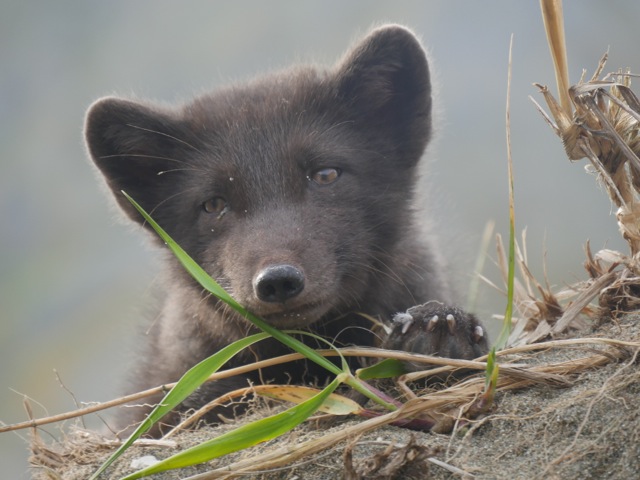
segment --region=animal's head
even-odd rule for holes
[[[94,102],[87,115],[86,136],[89,152],[121,208],[132,220],[142,223],[142,219],[121,193],[125,191],[136,200],[193,258],[247,307],[279,326],[303,326],[358,298],[396,241],[409,217],[417,164],[428,142],[431,128],[431,98],[428,66],[424,50],[410,30],[394,25],[377,28],[357,44],[334,67],[324,72],[313,68],[296,68],[256,79],[245,84],[222,89],[177,108],[163,108],[146,103],[110,97]]]

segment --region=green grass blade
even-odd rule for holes
[[[490,351],[487,357],[487,364],[485,372],[485,389],[489,388],[494,378],[494,375],[497,368],[496,358],[495,353],[496,350],[494,346]]]
[[[287,330],[286,333],[291,333],[303,336],[307,336],[315,339],[319,344],[324,343],[330,349],[334,350],[337,354],[340,359],[342,367],[342,372],[347,373],[350,371],[349,366],[344,356],[341,352],[339,348],[335,346],[332,342],[320,336],[309,331],[297,330]]]
[[[481,396],[480,404],[481,404],[483,411],[488,411],[493,403],[496,391],[499,374],[499,364],[496,362],[495,347],[489,352],[487,359],[487,365],[485,381],[485,390]]]
[[[510,107],[511,73],[513,37],[512,35],[509,52],[509,65],[508,72],[506,113],[507,151],[508,180],[509,190],[509,248],[508,269],[507,292],[507,303],[503,325],[501,332],[495,344],[495,347],[498,351],[506,346],[512,327],[513,304],[514,292],[515,260],[515,209],[513,173],[513,164],[511,152],[510,129]]]
[[[122,480],[135,480],[152,474],[202,463],[222,456],[272,439],[289,431],[304,421],[316,411],[344,379],[344,375],[339,375],[334,381],[319,393],[311,398],[281,413],[242,426],[234,430],[172,456],[156,464],[123,478]]]
[[[402,361],[395,359],[385,359],[377,363],[368,367],[359,369],[356,372],[356,377],[362,380],[376,379],[397,377],[406,373],[407,373],[407,369]]]
[[[133,198],[129,196],[126,192],[122,191],[122,193],[132,204],[157,233],[172,251],[183,266],[198,282],[201,286],[236,310],[243,314],[247,311],[239,304],[214,280],[159,226]]]
[[[206,380],[210,375],[216,371],[232,357],[245,348],[270,336],[265,333],[259,333],[234,342],[196,365],[186,372],[178,382],[123,444],[92,476],[91,480],[95,479],[123,453],[134,441],[151,428],[151,426],[179,404]]]

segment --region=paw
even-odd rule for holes
[[[399,313],[394,316],[391,333],[383,343],[383,348],[457,359],[474,359],[487,353],[489,349],[486,331],[475,316],[457,308],[441,304],[437,302],[430,302],[409,308],[406,313]]]

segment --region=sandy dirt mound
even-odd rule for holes
[[[343,440],[330,442],[318,452],[306,454],[286,465],[267,469],[254,466],[254,473],[241,475],[261,479],[405,479],[432,478],[529,479],[542,478],[621,479],[636,478],[640,469],[640,370],[637,359],[640,336],[640,315],[630,315],[617,322],[607,321],[595,330],[580,332],[582,337],[600,337],[630,342],[629,346],[612,348],[605,345],[589,344],[566,346],[506,358],[501,360],[524,364],[544,365],[579,361],[589,355],[605,356],[609,361],[575,375],[566,375],[567,384],[564,388],[539,385],[499,392],[493,413],[447,435],[411,431],[397,427],[379,426],[363,434],[358,434],[364,421],[352,418],[319,428],[313,421],[286,435],[243,452],[191,468],[157,475],[153,479],[198,478],[234,478],[243,466],[262,455],[283,461],[312,441],[348,433]],[[34,479],[86,479],[115,448],[94,434],[77,431],[66,435],[65,442],[47,446],[35,438],[33,446]],[[231,429],[231,424],[183,433],[163,444],[133,446],[103,477],[118,478],[137,470],[131,466],[150,456],[161,459]]]

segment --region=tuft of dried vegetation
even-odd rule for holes
[[[586,158],[590,163],[591,170],[605,188],[613,204],[617,207],[616,216],[621,234],[629,246],[629,254],[608,250],[602,250],[593,255],[587,243],[585,267],[591,280],[575,287],[576,292],[590,292],[584,297],[597,295],[601,312],[615,317],[620,313],[638,310],[640,305],[640,101],[630,87],[633,74],[628,71],[603,74],[607,58],[605,53],[590,80],[585,80],[585,73],[576,85],[570,86],[565,45],[561,2],[557,0],[543,0],[541,4],[550,48],[554,62],[559,101],[549,92],[548,86],[537,85],[551,113],[551,117],[536,103],[537,108],[554,131],[561,139],[568,157],[572,161]],[[553,333],[570,325],[572,319],[557,322],[561,327],[552,329]]]

